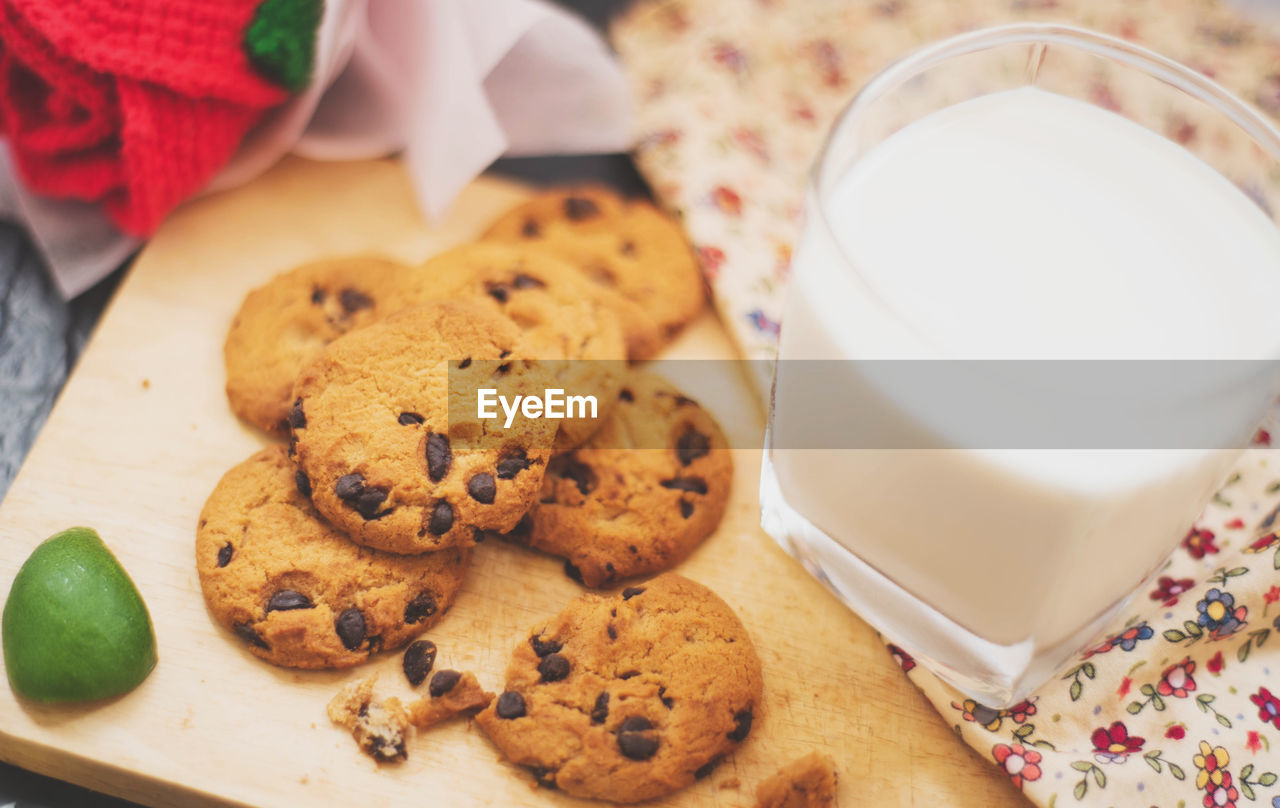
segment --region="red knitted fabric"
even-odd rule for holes
[[[0,129],[7,138],[23,180],[37,193],[100,203],[121,229],[140,235],[150,234],[173,207],[205,185],[231,156],[250,127],[271,107],[285,100],[286,92],[255,74],[241,46],[259,0],[0,0]]]

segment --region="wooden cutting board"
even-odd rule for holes
[[[153,806],[198,806],[583,805],[557,792],[534,790],[526,773],[501,761],[495,748],[470,722],[456,721],[413,738],[406,764],[379,768],[325,718],[325,703],[342,684],[379,670],[381,693],[408,695],[396,652],[346,672],[294,672],[255,659],[206,613],[194,566],[193,543],[198,511],[221,475],[266,442],[264,436],[239,422],[225,405],[221,346],[230,321],[246,292],[278,272],[309,259],[377,249],[414,263],[470,237],[527,191],[487,178],[467,189],[448,219],[428,228],[418,217],[404,171],[394,162],[323,164],[290,159],[248,186],[197,201],[178,212],[144,250],[121,287],[0,509],[0,597],[36,543],[74,524],[95,527],[131,574],[149,605],[158,635],[160,663],[140,688],[122,698],[92,706],[50,707],[20,702],[0,684],[0,760]],[[733,498],[720,530],[678,569],[713,588],[740,613],[759,649],[765,666],[766,704],[748,742],[709,779],[656,804],[675,806],[752,806],[755,784],[783,763],[816,747],[828,751],[838,763],[842,805],[991,806],[1022,802],[1005,778],[961,743],[899,670],[871,631],[784,554],[758,527],[758,451],[737,450]],[[427,635],[441,648],[437,666],[476,671],[488,688],[499,690],[508,655],[535,621],[558,612],[581,589],[563,575],[560,561],[496,541],[480,546],[466,585],[451,614]],[[763,418],[745,381],[730,377],[711,407],[742,446],[758,440]],[[732,348],[718,323],[707,314],[667,354],[674,358],[732,358]]]

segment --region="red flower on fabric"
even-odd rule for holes
[[[709,282],[714,282],[726,259],[724,251],[718,247],[712,246],[701,246],[696,249],[697,255]]]
[[[745,150],[764,163],[769,163],[769,156],[765,141],[759,130],[741,125],[733,131],[733,140]]]
[[[1222,670],[1224,666],[1224,662],[1222,652],[1218,651],[1206,662],[1206,667],[1210,674],[1219,674]]]
[[[1260,553],[1268,550],[1280,543],[1280,533],[1272,532],[1259,537],[1252,542],[1245,548],[1244,552],[1252,554]]]
[[[1280,730],[1280,699],[1267,688],[1261,687],[1258,692],[1250,697],[1251,702],[1259,708],[1259,719],[1264,723],[1273,723],[1276,728]]]
[[[1185,738],[1186,730],[1184,726],[1180,724],[1175,724],[1168,728],[1165,733],[1165,737],[1174,740],[1180,740]]]
[[[1246,749],[1252,753],[1256,754],[1262,747],[1262,742],[1260,734],[1256,731],[1250,730],[1247,735]]]
[[[1243,529],[1245,525],[1244,520],[1238,517],[1236,517],[1224,523],[1224,527],[1228,529]]]
[[[715,188],[712,192],[712,200],[716,207],[725,213],[735,216],[741,215],[742,203],[741,197],[732,189],[722,185]]]
[[[897,662],[904,672],[908,672],[916,667],[916,663],[912,656],[896,645],[888,643],[887,647],[893,659]]]
[[[268,109],[287,99],[285,90],[256,74],[243,45],[260,0],[222,0],[216,3],[172,2],[165,3],[117,2],[109,8],[99,3],[55,3],[15,0],[0,4],[0,126],[25,184],[38,194],[99,204],[120,229],[139,235],[150,234],[177,204],[203,187],[232,156],[243,137]]]
[[[1258,429],[1253,439],[1253,443],[1256,445],[1267,447],[1271,446],[1271,435],[1266,429]]]
[[[1266,604],[1276,603],[1280,598],[1280,586],[1272,585],[1264,595],[1264,600]]]
[[[718,64],[725,67],[735,74],[739,74],[747,70],[747,59],[744,53],[731,43],[721,41],[714,44],[711,51],[712,59]]]
[[[844,85],[847,80],[843,70],[840,52],[830,40],[820,39],[809,43],[804,49],[809,53],[815,64],[818,73],[824,85],[831,88],[838,88]]]
[[[1117,698],[1123,699],[1130,692],[1133,681],[1130,677],[1126,676],[1122,679],[1121,683],[1117,689]]]
[[[1185,698],[1190,693],[1196,691],[1196,684],[1192,674],[1195,670],[1197,664],[1188,657],[1166,669],[1156,687],[1157,692],[1162,696],[1180,698]]]
[[[1091,740],[1094,746],[1095,757],[1099,762],[1108,763],[1123,763],[1128,755],[1141,751],[1146,738],[1135,736],[1130,736],[1124,722],[1117,721],[1111,724],[1109,728],[1098,727],[1091,735]]]
[[[1033,749],[1027,749],[1021,744],[1016,743],[1011,745],[997,744],[992,748],[992,756],[1010,778],[1016,787],[1021,788],[1024,782],[1030,782],[1040,779],[1042,772],[1039,764],[1042,759],[1041,753]]]
[[[1217,554],[1220,550],[1216,545],[1215,534],[1211,531],[1193,527],[1184,538],[1181,544],[1193,558],[1199,559],[1203,558],[1208,554]]]
[[[1192,588],[1195,584],[1194,579],[1190,578],[1175,579],[1169,576],[1160,576],[1157,582],[1157,588],[1150,593],[1149,597],[1153,600],[1162,601],[1164,606],[1169,607],[1176,605],[1180,595]]]

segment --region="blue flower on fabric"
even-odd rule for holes
[[[1134,650],[1138,642],[1150,639],[1154,634],[1153,628],[1144,621],[1126,629],[1120,633],[1109,637],[1098,646],[1086,652],[1082,657],[1086,659],[1094,655],[1105,653],[1117,647],[1126,652],[1130,652]]]
[[[1217,637],[1227,636],[1241,629],[1247,615],[1247,609],[1243,606],[1236,607],[1233,595],[1213,587],[1196,605],[1198,614],[1197,623]]]

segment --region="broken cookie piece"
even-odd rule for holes
[[[405,734],[409,724],[409,714],[397,698],[391,697],[375,702],[372,694],[377,678],[376,674],[367,679],[347,685],[328,703],[327,712],[331,721],[351,731],[361,750],[380,763],[403,761],[407,756]]]
[[[832,759],[827,755],[814,751],[785,765],[776,773],[761,783],[757,789],[757,808],[835,808],[837,777]]]
[[[421,730],[459,714],[471,713],[487,707],[494,697],[493,693],[483,690],[473,672],[462,673],[452,670],[440,670],[432,677],[428,688],[429,696],[410,703],[407,708],[410,723]]]

